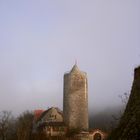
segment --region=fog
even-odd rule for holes
[[[90,112],[99,112],[122,104],[118,96],[130,91],[133,79],[133,69],[140,64],[140,0],[112,0],[73,0],[69,1],[61,0],[57,1],[35,0],[27,0],[21,1],[11,0],[0,1],[0,110],[10,110],[15,114],[21,113],[25,110],[46,109],[52,106],[56,106],[62,109],[63,103],[63,76],[65,72],[71,70],[76,60],[80,70],[87,72],[88,76],[88,86],[89,108]]]

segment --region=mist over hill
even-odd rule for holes
[[[119,120],[124,111],[125,105],[119,105],[121,106],[111,107],[109,108],[99,112],[100,113],[92,112],[89,114],[89,128],[92,129],[101,129],[105,131],[110,131],[114,128],[115,128],[118,123]]]

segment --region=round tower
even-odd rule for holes
[[[88,96],[87,79],[87,74],[84,72],[80,71],[76,64],[75,64],[72,69],[69,73],[65,73],[64,76],[64,92],[63,101],[63,105],[64,121],[70,130],[88,130]]]

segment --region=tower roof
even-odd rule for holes
[[[78,68],[77,64],[75,62],[75,64],[72,68],[70,72],[72,75],[72,73],[76,73],[82,75],[86,75],[86,73],[82,71]]]
[[[72,67],[71,72],[80,72],[79,68],[78,68],[77,64],[76,64]]]

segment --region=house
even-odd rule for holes
[[[39,115],[37,116],[39,116],[36,120],[36,115],[35,113],[35,118],[33,124],[33,133],[43,132],[46,136],[62,136],[66,134],[67,129],[63,121],[63,115],[62,111],[58,108],[52,107],[53,108],[49,108],[49,109],[44,111]]]

